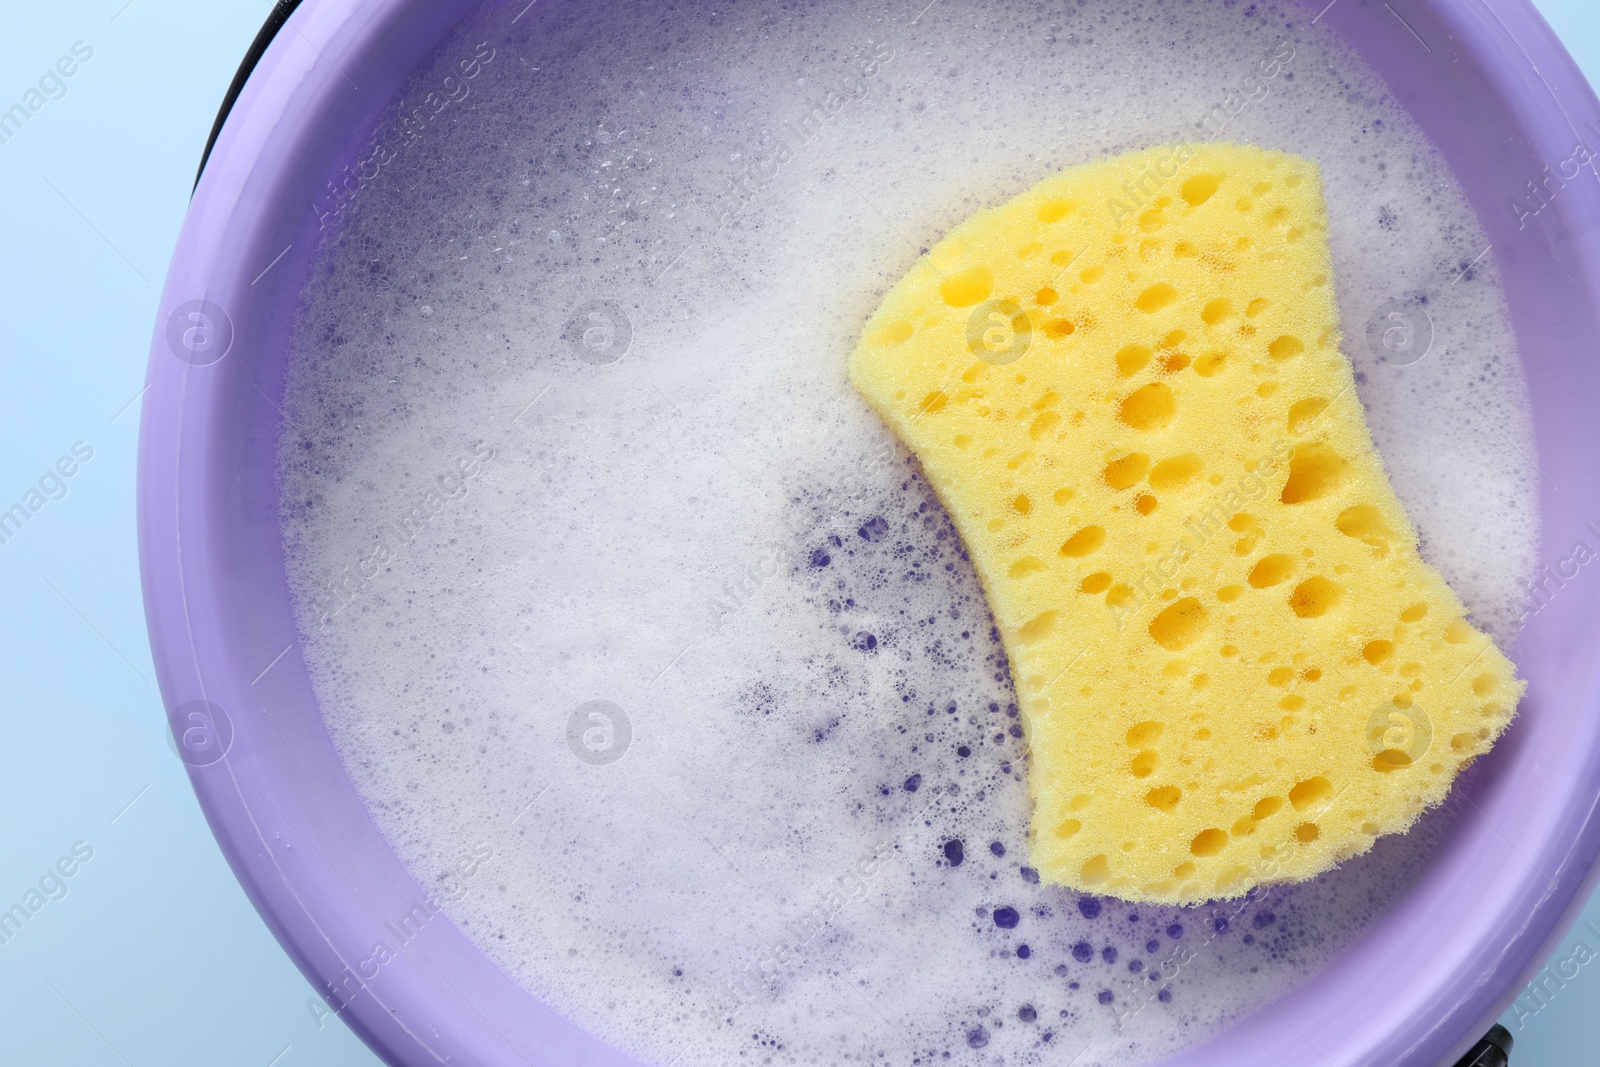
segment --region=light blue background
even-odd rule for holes
[[[76,41],[92,47],[94,56],[0,153],[0,312],[6,327],[0,407],[0,498],[9,505],[80,440],[95,451],[67,488],[0,551],[0,700],[4,770],[0,775],[0,908],[21,897],[49,866],[81,840],[94,855],[0,953],[0,1062],[26,1064],[304,1067],[378,1062],[319,1002],[245,899],[209,834],[178,760],[168,748],[145,635],[136,565],[134,476],[140,387],[162,277],[184,214],[197,159],[225,87],[271,5],[270,0],[65,0],[53,3],[8,4],[0,46],[0,108],[14,103]],[[1527,995],[1506,1022],[1517,1038],[1517,1067],[1593,1063],[1600,1036],[1600,966],[1570,963],[1537,1000]],[[1539,5],[1592,80],[1600,76],[1600,7],[1592,0],[1540,0]],[[1555,958],[1571,958],[1578,939],[1598,950],[1600,900],[1593,900]]]

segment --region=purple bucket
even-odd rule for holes
[[[217,839],[261,915],[332,1009],[391,1064],[633,1063],[535,1000],[442,917],[426,923],[400,954],[387,924],[430,898],[382,838],[342,769],[307,675],[287,590],[275,485],[275,455],[292,308],[318,240],[314,205],[406,79],[478,0],[305,0],[246,81],[199,184],[168,275],[152,351],[140,449],[139,519],[146,612],[164,699],[199,799]],[[1560,937],[1593,886],[1600,845],[1600,611],[1580,587],[1555,598],[1528,621],[1514,655],[1530,688],[1515,724],[1467,786],[1466,804],[1428,870],[1352,947],[1298,988],[1170,1064],[1400,1064],[1427,1067],[1455,1062],[1499,1016]],[[1306,0],[1307,13],[1332,25],[1364,56],[1448,159],[1494,245],[1526,371],[1541,469],[1550,484],[1541,501],[1542,560],[1562,560],[1600,514],[1590,429],[1600,402],[1596,312],[1600,298],[1600,190],[1592,164],[1534,216],[1507,206],[1600,134],[1600,104],[1528,0]]]

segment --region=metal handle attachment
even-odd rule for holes
[[[1457,1063],[1455,1067],[1508,1067],[1510,1054],[1513,1044],[1513,1037],[1503,1026],[1496,1024],[1488,1032],[1482,1040]]]

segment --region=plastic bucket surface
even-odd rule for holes
[[[632,1063],[528,995],[443,918],[428,922],[400,953],[388,924],[430,899],[380,835],[347,778],[323,724],[290,608],[277,507],[275,454],[292,311],[315,249],[328,182],[357,155],[387,103],[477,0],[305,0],[247,80],[204,171],[169,271],[152,349],[140,444],[139,525],[147,618],[165,703],[203,809],[229,861],[269,926],[333,1009],[382,1055],[394,1064]],[[1454,1062],[1503,1010],[1566,928],[1594,882],[1600,788],[1600,612],[1581,588],[1551,599],[1525,627],[1513,655],[1530,686],[1517,721],[1468,783],[1463,810],[1427,871],[1348,951],[1292,992],[1170,1062],[1174,1065],[1399,1064],[1427,1067]],[[1569,175],[1575,146],[1600,143],[1600,105],[1558,42],[1526,0],[1308,1],[1303,15],[1331,24],[1373,66],[1445,156],[1478,213],[1502,275],[1530,391],[1543,490],[1541,560],[1563,560],[1600,518],[1592,412],[1600,409],[1596,308],[1600,306],[1600,180],[1590,164]],[[1511,208],[1540,188],[1538,212]]]

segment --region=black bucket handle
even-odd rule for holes
[[[204,148],[195,181],[196,188],[226,120],[249,77],[273,40],[302,0],[278,0],[267,20],[252,42],[227,91]]]

